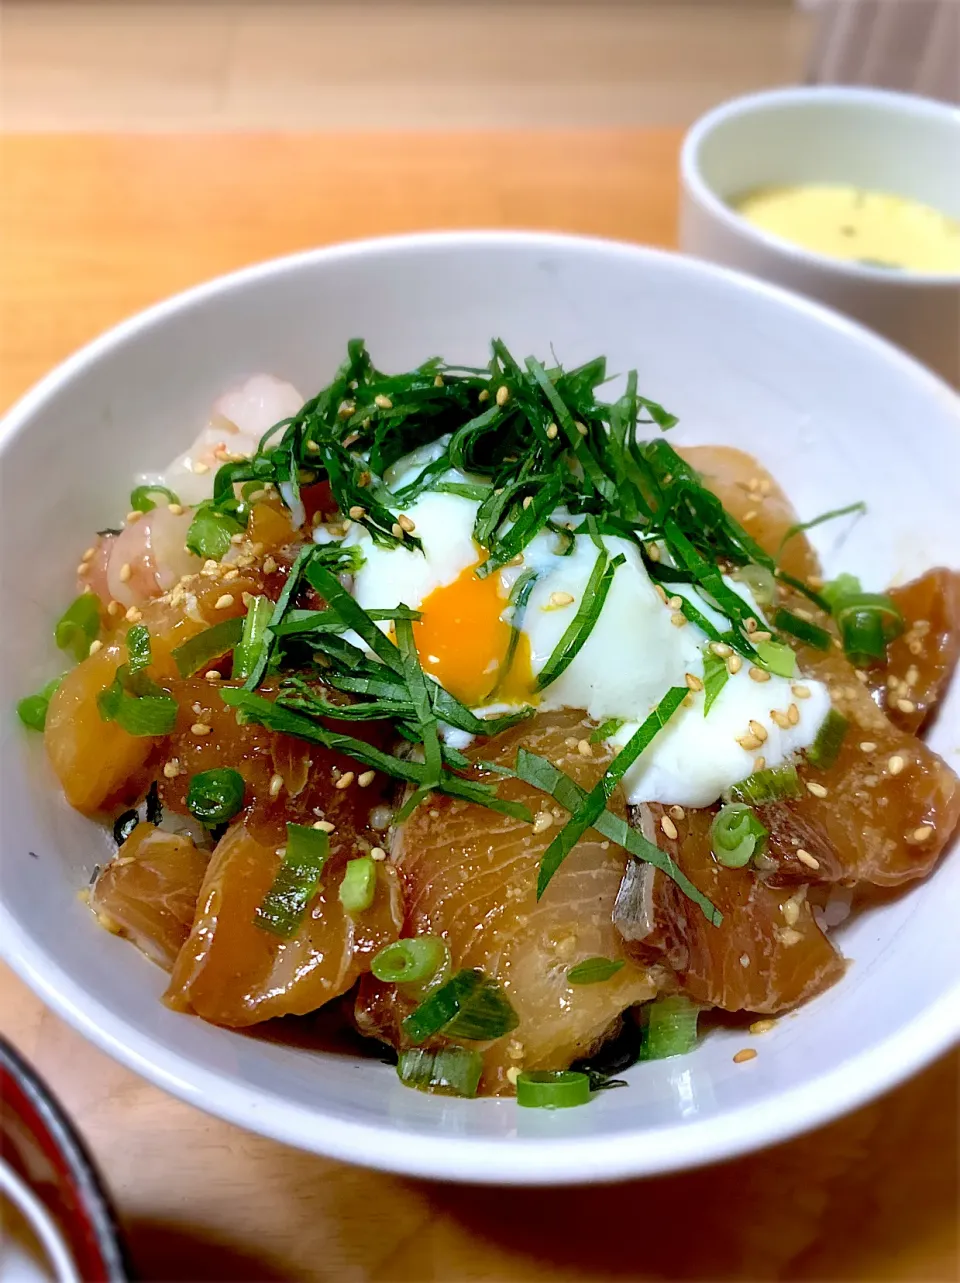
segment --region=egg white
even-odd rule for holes
[[[804,678],[809,696],[797,699],[788,679],[771,675],[769,681],[753,681],[747,664],[731,675],[705,717],[703,692],[694,692],[629,770],[623,782],[629,801],[704,807],[714,803],[724,790],[753,773],[758,753],[770,768],[813,743],[831,704],[824,684]],[[545,711],[566,708],[581,709],[597,723],[616,718],[624,723],[609,741],[614,748],[622,747],[671,686],[685,686],[688,674],[703,679],[706,634],[692,622],[678,627],[654,586],[633,543],[615,536],[601,540],[610,556],[623,555],[602,610],[583,647],[566,670],[541,693],[539,707]],[[428,492],[406,507],[424,550],[379,548],[362,527],[355,525],[349,541],[359,544],[367,560],[355,577],[353,593],[364,608],[418,607],[437,588],[453,581],[480,556],[472,534],[478,503],[460,496]],[[576,536],[568,556],[560,555],[560,541],[554,533],[542,532],[528,545],[522,564],[500,571],[505,596],[521,571],[531,567],[538,576],[518,625],[529,641],[532,671],[539,674],[575,616],[599,552],[588,536]],[[417,474],[430,457],[421,455],[394,468],[390,481],[396,489]],[[753,719],[768,733],[761,749],[747,752],[738,742]],[[793,703],[799,712],[797,724],[782,730],[770,713],[785,713]],[[697,609],[721,628],[728,626],[724,617],[695,595]],[[743,584],[727,582],[756,609],[756,604]],[[689,584],[670,591],[692,594]]]

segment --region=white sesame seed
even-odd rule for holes
[[[904,758],[900,755],[893,755],[888,761],[887,766],[888,770],[891,775],[897,775],[902,772],[906,764]]]
[[[372,784],[377,773],[371,769],[360,774],[357,779],[358,787],[365,788]]]
[[[269,796],[274,799],[278,797],[283,787],[284,781],[282,776],[278,773],[274,773],[269,782]]]
[[[678,836],[678,831],[676,825],[668,815],[662,815],[660,822],[661,829],[668,839],[672,840],[676,840]]]
[[[694,674],[688,672],[684,674],[686,684],[691,691],[698,692],[702,691],[704,687],[701,679]]]
[[[748,617],[745,622],[745,628],[747,633],[751,634],[757,631],[758,625],[756,618],[752,617]]]
[[[332,823],[326,820],[318,820],[313,826],[314,828],[327,833],[330,833],[334,831],[335,827]]]
[[[675,804],[669,807],[669,814],[676,820],[681,821],[685,818],[685,812],[682,806]]]
[[[686,617],[680,610],[672,612],[670,619],[671,624],[676,627],[682,627],[686,625],[687,621]]]
[[[875,751],[877,747],[876,743],[872,741],[861,741],[859,746],[862,751],[866,753],[871,753]]]
[[[820,869],[820,862],[813,856],[803,848],[798,848],[796,852],[797,859],[803,864],[813,870]]]
[[[657,595],[665,605],[667,600],[667,595],[662,585],[658,584],[654,584],[655,590]]]
[[[478,401],[482,403],[487,401],[489,398],[489,390],[485,388],[480,391],[478,395]]]
[[[355,774],[353,771],[347,771],[335,781],[334,787],[339,790],[344,790],[349,787],[354,782]]]
[[[378,862],[386,860],[386,852],[381,846],[375,846],[370,850],[370,855],[373,860]]]
[[[751,666],[748,671],[749,677],[756,682],[765,682],[770,680],[770,674],[766,671],[755,666]]]
[[[589,757],[593,757],[593,748],[587,739],[581,739],[577,745],[577,750],[581,756]]]
[[[585,424],[579,421],[575,421],[575,426],[579,434],[584,437],[588,435],[588,429]]]
[[[904,698],[897,698],[896,705],[898,710],[906,714],[913,714],[916,710],[916,704],[911,700]]]
[[[554,607],[564,607],[573,603],[575,599],[573,595],[567,592],[556,591],[551,593],[549,600],[550,605]]]
[[[86,562],[91,560],[95,553],[95,547],[88,547],[82,555],[81,562]]]
[[[769,1019],[762,1019],[752,1022],[749,1026],[749,1033],[759,1036],[772,1030],[775,1026],[776,1022]]]
[[[731,654],[726,660],[726,667],[729,674],[734,675],[740,671],[742,667],[742,658],[736,654]]]
[[[792,726],[796,726],[800,720],[799,710],[796,704],[792,703],[788,706],[787,713],[788,722]]]
[[[93,655],[97,653],[103,646],[103,641],[96,639],[90,643],[88,654]]]
[[[756,518],[757,514],[757,509],[751,509],[743,514],[743,522],[748,523]]]
[[[361,520],[366,515],[366,511],[361,505],[354,505],[349,508],[348,514],[351,519],[357,521]]]
[[[914,829],[911,835],[911,840],[917,843],[921,843],[927,840],[933,833],[933,826],[927,824],[923,824]]]
[[[415,530],[415,523],[410,517],[405,514],[400,514],[398,517],[398,523],[404,532],[409,533]]]
[[[806,789],[814,796],[822,799],[828,795],[828,789],[819,783],[814,781],[806,781]]]
[[[525,511],[532,505],[533,499],[532,495],[528,495],[524,497],[522,503],[522,507]]]
[[[768,734],[766,728],[760,723],[753,718],[748,723],[750,732],[759,740],[761,744],[765,742]]]
[[[206,462],[199,460],[195,460],[192,465],[192,470],[195,475],[204,475],[210,471],[210,466]]]
[[[766,766],[766,760],[765,756],[762,755],[755,757],[753,766],[755,773],[764,770]]]
[[[733,653],[732,648],[727,643],[719,642],[712,642],[710,648],[713,653],[722,658],[729,658]]]
[[[790,898],[781,906],[782,914],[788,926],[794,926],[799,919],[800,911],[799,906],[795,899]]]
[[[770,714],[771,720],[781,729],[788,729],[790,724],[787,715],[781,711],[776,709],[771,709]]]
[[[666,604],[669,609],[676,611],[681,609],[683,605],[683,598],[677,594],[667,599]]]
[[[810,688],[805,685],[797,683],[791,686],[791,690],[794,696],[799,699],[805,699],[810,698],[811,694]]]
[[[752,751],[762,746],[762,741],[752,734],[745,734],[737,738],[736,742],[745,750]]]
[[[132,568],[130,563],[123,563],[119,572],[119,577],[120,581],[126,583],[131,579],[132,573]]]
[[[645,545],[645,549],[648,557],[652,562],[657,563],[661,560],[661,555],[659,546],[653,542],[647,542]]]
[[[132,510],[127,513],[125,521],[128,526],[140,521],[144,514],[138,510]]]
[[[733,1057],[733,1062],[739,1064],[747,1062],[757,1057],[758,1054],[755,1048],[744,1048],[737,1052]]]
[[[198,736],[203,736],[210,733],[213,728],[209,725],[206,724],[199,721],[191,725],[191,733]]]
[[[551,422],[546,429],[546,434],[549,439],[554,440],[558,435],[558,426],[555,422]]]
[[[137,606],[130,606],[124,616],[127,622],[133,623],[137,623],[141,621],[143,617],[142,612]]]
[[[547,810],[541,810],[535,817],[533,825],[533,830],[534,834],[539,834],[544,832],[552,826],[554,822],[553,816],[551,812]]]
[[[123,610],[121,603],[115,600],[111,600],[107,606],[107,614],[112,618],[116,618]]]
[[[174,757],[168,760],[163,767],[163,776],[168,779],[173,779],[181,774],[179,759]]]
[[[510,393],[509,388],[505,385],[501,385],[496,392],[496,404],[501,407],[506,404],[510,397]]]

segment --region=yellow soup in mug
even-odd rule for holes
[[[910,198],[843,185],[813,184],[753,190],[732,203],[735,209],[752,225],[815,253],[872,266],[926,273],[960,273],[960,222],[934,208]]]

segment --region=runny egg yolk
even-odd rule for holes
[[[413,624],[414,637],[420,661],[424,669],[466,706],[477,707],[489,701],[496,688],[495,702],[524,702],[531,700],[532,682],[529,641],[521,631],[509,670],[501,683],[501,671],[509,649],[511,628],[501,617],[507,603],[501,591],[499,574],[478,578],[475,573],[478,563],[467,568],[455,579],[431,592],[418,607],[422,618]]]

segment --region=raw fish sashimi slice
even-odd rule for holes
[[[654,997],[657,983],[647,967],[628,961],[609,981],[583,986],[570,985],[567,970],[589,957],[625,957],[610,917],[627,856],[591,830],[558,870],[539,903],[536,899],[537,870],[543,852],[567,814],[543,794],[513,778],[499,782],[501,796],[524,802],[534,814],[548,812],[551,826],[538,834],[529,824],[476,805],[438,796],[421,806],[400,829],[393,852],[403,881],[407,911],[403,935],[440,934],[448,941],[454,970],[478,968],[501,984],[521,1019],[513,1033],[484,1050],[483,1094],[511,1091],[510,1069],[566,1068],[576,1058],[590,1053],[627,1007]],[[520,744],[554,762],[586,789],[594,785],[610,756],[599,747],[587,758],[576,747],[590,731],[579,713],[567,711],[535,718],[484,744],[474,755],[499,764],[513,765]],[[399,1019],[414,1005],[371,979],[362,985],[357,1014],[359,1027],[396,1043]]]
[[[348,990],[368,967],[373,953],[397,937],[402,917],[396,872],[386,863],[378,864],[375,896],[371,908],[353,917],[344,911],[338,893],[346,862],[335,854],[324,867],[319,889],[294,937],[284,941],[256,924],[255,913],[274,880],[281,860],[275,845],[258,841],[243,824],[237,824],[223,837],[214,852],[202,886],[192,930],[176,961],[165,1001],[175,1009],[191,1011],[214,1023],[240,1028],[281,1015],[305,1015]]]
[[[101,871],[91,893],[91,905],[106,928],[128,937],[148,958],[169,971],[188,936],[194,919],[196,904],[209,859],[209,852],[199,850],[189,837],[172,833],[141,822],[121,847],[113,861]]]
[[[772,1014],[793,1007],[833,984],[843,974],[844,964],[815,921],[803,888],[772,889],[751,868],[724,868],[712,856],[710,834],[712,811],[690,811],[675,823],[679,838],[670,840],[660,826],[662,807],[650,806],[650,834],[723,913],[723,922],[714,928],[667,877],[650,867],[630,866],[617,904],[616,921],[635,957],[648,964],[665,963],[675,971],[685,992],[696,1001],[726,1010]]]

